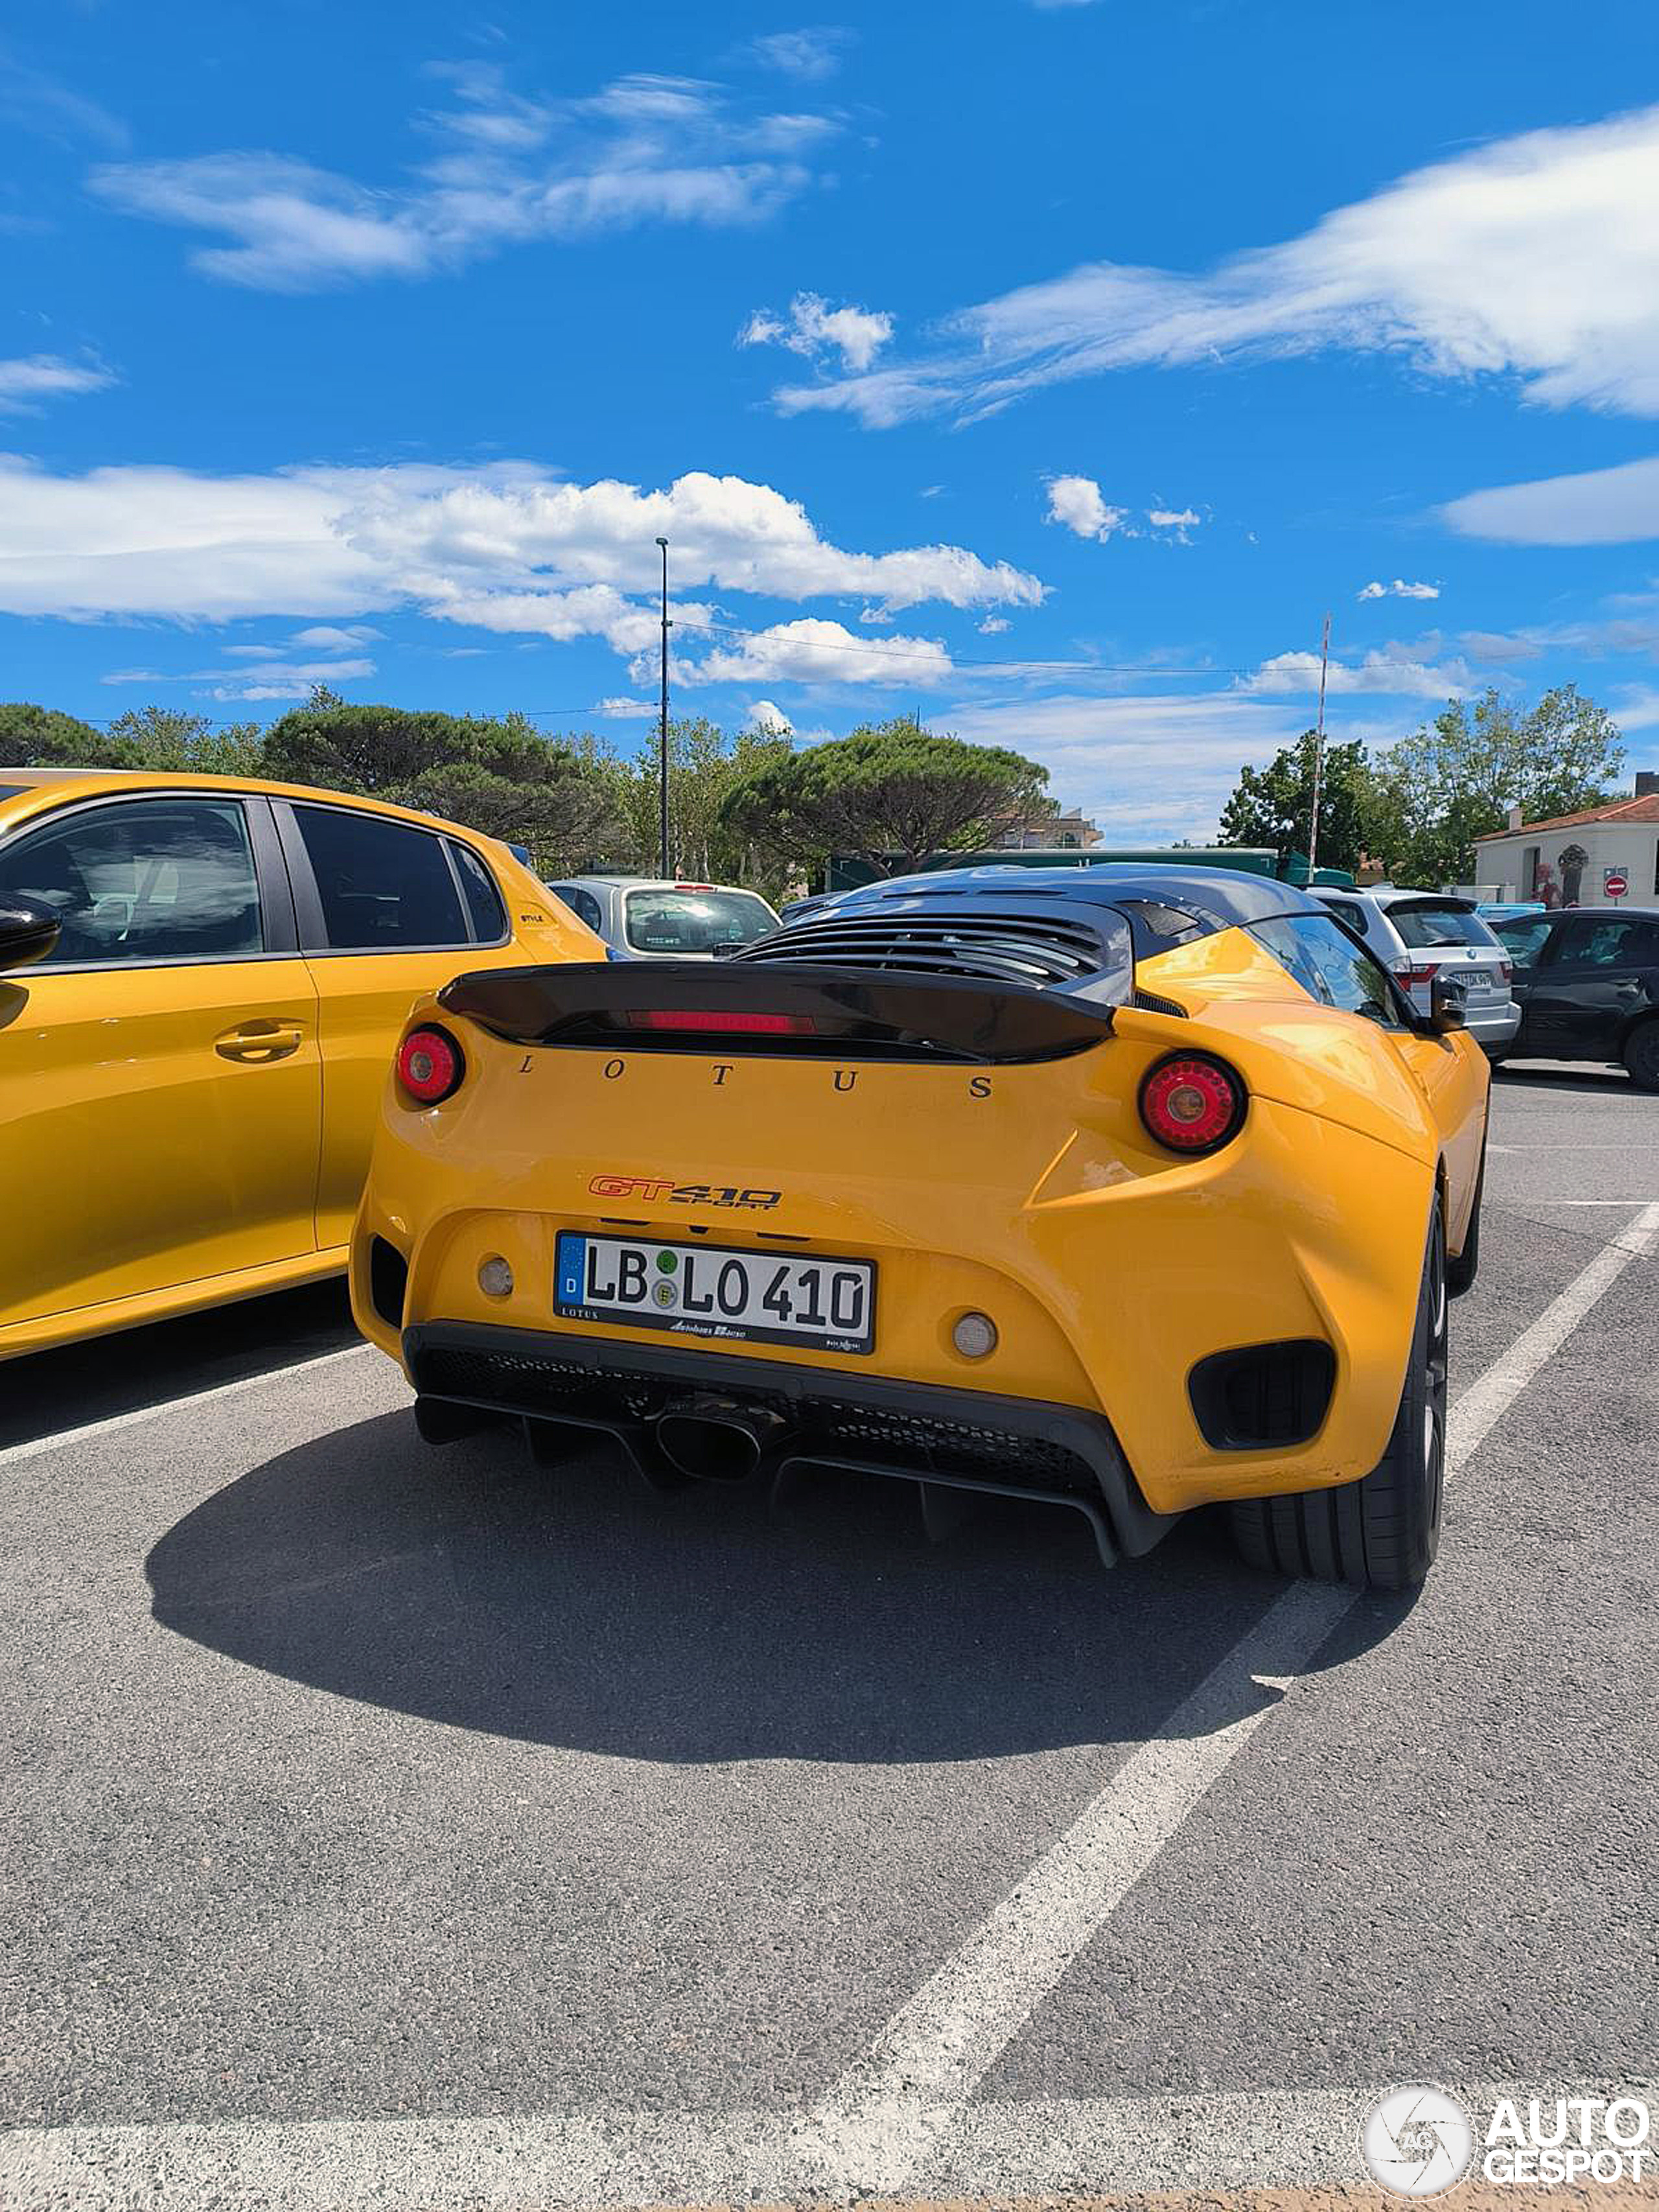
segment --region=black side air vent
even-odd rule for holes
[[[408,1265],[404,1256],[388,1241],[377,1236],[371,1240],[369,1254],[370,1297],[376,1313],[391,1328],[402,1330],[408,1279]]]
[[[1212,1449],[1240,1451],[1300,1444],[1312,1439],[1324,1422],[1334,1383],[1335,1359],[1330,1345],[1320,1340],[1294,1340],[1244,1347],[1212,1355],[1194,1365],[1188,1378],[1189,1396],[1200,1431]]]

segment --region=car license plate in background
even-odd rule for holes
[[[711,1339],[812,1346],[840,1352],[867,1353],[872,1349],[875,1271],[872,1263],[813,1255],[788,1255],[564,1231],[557,1236],[554,1306],[561,1317],[648,1328]]]

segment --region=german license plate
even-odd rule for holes
[[[650,1328],[714,1340],[811,1346],[835,1352],[866,1354],[872,1350],[876,1269],[872,1262],[812,1255],[790,1255],[564,1231],[557,1236],[554,1308],[560,1317]]]

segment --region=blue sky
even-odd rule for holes
[[[1321,617],[1333,613],[1332,731],[1386,743],[1458,691],[1576,679],[1620,715],[1637,763],[1659,753],[1659,69],[1647,4],[1488,8],[1258,0],[968,0],[954,8],[843,8],[819,20],[765,9],[454,8],[17,1],[1,50],[0,690],[100,719],[151,701],[264,720],[323,679],[349,697],[498,712],[641,743],[654,688],[656,535],[672,540],[677,710],[830,734],[896,711],[1034,755],[1115,841],[1208,832],[1235,773],[1310,723]]]

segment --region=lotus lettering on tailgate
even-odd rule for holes
[[[777,1189],[698,1184],[678,1184],[664,1177],[606,1174],[592,1177],[588,1188],[591,1194],[609,1198],[639,1197],[649,1202],[666,1201],[680,1205],[764,1211],[777,1206],[782,1195]]]

